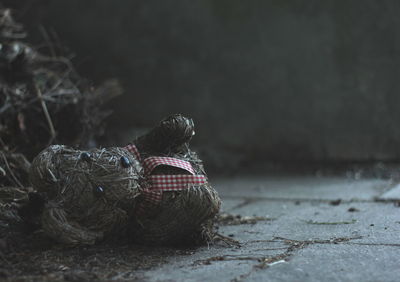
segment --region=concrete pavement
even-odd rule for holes
[[[400,199],[399,186],[389,180],[373,179],[351,179],[344,177],[314,177],[302,176],[266,177],[239,177],[214,180],[214,184],[223,199],[223,210],[228,213],[243,216],[257,216],[258,220],[255,224],[224,225],[220,227],[219,232],[240,242],[241,246],[227,246],[221,243],[214,246],[204,247],[182,255],[169,257],[163,265],[144,271],[136,272],[135,277],[148,281],[400,281],[400,209],[397,204]]]

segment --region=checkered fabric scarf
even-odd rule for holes
[[[139,212],[144,213],[146,207],[158,205],[162,198],[163,191],[178,191],[186,189],[193,185],[199,185],[207,183],[207,179],[205,175],[196,175],[190,162],[182,160],[176,158],[152,156],[142,160],[140,153],[135,145],[131,144],[124,147],[124,148],[134,155],[137,160],[142,163],[145,176],[150,185],[142,190],[143,200],[142,204],[138,208]],[[181,174],[159,175],[151,175],[153,170],[160,165],[179,168],[189,172],[191,174]]]

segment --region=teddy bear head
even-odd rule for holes
[[[74,229],[74,233],[97,232],[95,236],[92,236],[88,243],[101,238],[106,234],[115,230],[115,226],[121,226],[121,222],[127,220],[135,205],[135,198],[140,194],[139,187],[142,176],[142,166],[126,149],[116,147],[90,150],[86,151],[77,150],[61,145],[53,145],[44,150],[34,159],[30,175],[30,179],[33,186],[38,192],[46,194],[48,201],[42,219],[42,226],[59,241],[66,243],[77,241],[80,243],[86,237],[72,236],[66,231]]]

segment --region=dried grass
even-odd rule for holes
[[[218,212],[220,207],[220,200],[216,191],[209,185],[203,185],[199,186],[193,186],[189,189],[177,192],[164,192],[162,200],[156,211],[150,211],[149,215],[137,216],[133,225],[132,231],[134,240],[141,243],[158,245],[173,244],[189,244],[212,241],[213,235],[213,225],[212,220]]]
[[[194,185],[186,190],[170,192],[164,192],[160,205],[154,208],[149,207],[145,214],[138,213],[132,219],[132,236],[135,241],[152,245],[179,244],[192,244],[197,243],[212,242],[215,236],[214,225],[214,219],[220,208],[221,201],[215,189],[208,183],[203,185]],[[173,157],[190,162],[196,174],[206,175],[202,162],[195,152],[191,151],[188,144],[194,134],[194,124],[192,120],[181,115],[177,114],[164,119],[154,128],[149,133],[138,138],[133,142],[139,149],[142,157],[154,155]],[[182,174],[182,170],[165,166],[160,166],[153,171],[154,174]]]
[[[33,161],[30,175],[31,183],[36,190],[47,194],[49,201],[42,216],[42,227],[48,235],[63,243],[76,244],[91,244],[104,235],[110,235],[118,231],[122,226],[126,226],[129,215],[135,207],[135,199],[139,194],[139,181],[141,173],[141,166],[125,149],[119,148],[97,149],[82,151],[59,145],[53,145],[42,152]],[[127,158],[131,165],[126,168],[121,165],[121,157]]]
[[[13,154],[19,153],[30,160],[50,144],[58,143],[84,146],[102,131],[103,120],[110,112],[100,108],[102,104],[122,92],[121,87],[116,80],[106,81],[103,85],[96,89],[78,75],[69,59],[52,47],[51,38],[46,37],[49,47],[49,54],[42,53],[29,44],[25,40],[26,35],[21,24],[14,22],[9,9],[0,9],[0,154],[0,174],[6,174],[5,178],[0,178],[0,185],[8,185],[23,186],[28,185],[26,172],[18,167],[7,168],[7,163],[13,163]]]

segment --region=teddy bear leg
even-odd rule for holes
[[[221,202],[217,192],[208,184],[202,185],[195,185],[186,190],[175,192],[164,192],[161,201],[158,206],[153,207],[149,214],[143,213],[137,214],[132,218],[131,233],[136,242],[141,243],[155,245],[163,245],[170,244],[174,245],[202,243],[212,241],[213,229],[213,220],[215,216],[219,211]]]
[[[92,245],[98,240],[103,239],[103,232],[96,232],[88,230],[83,227],[76,224],[71,224],[68,220],[66,212],[62,208],[54,207],[47,207],[44,211],[41,218],[42,228],[46,235],[59,242],[64,244],[71,245]]]
[[[179,114],[175,114],[164,119],[148,133],[136,139],[134,143],[138,148],[140,152],[144,152],[155,155],[166,155],[178,152],[185,148],[194,134],[194,124],[192,119],[183,116]]]

